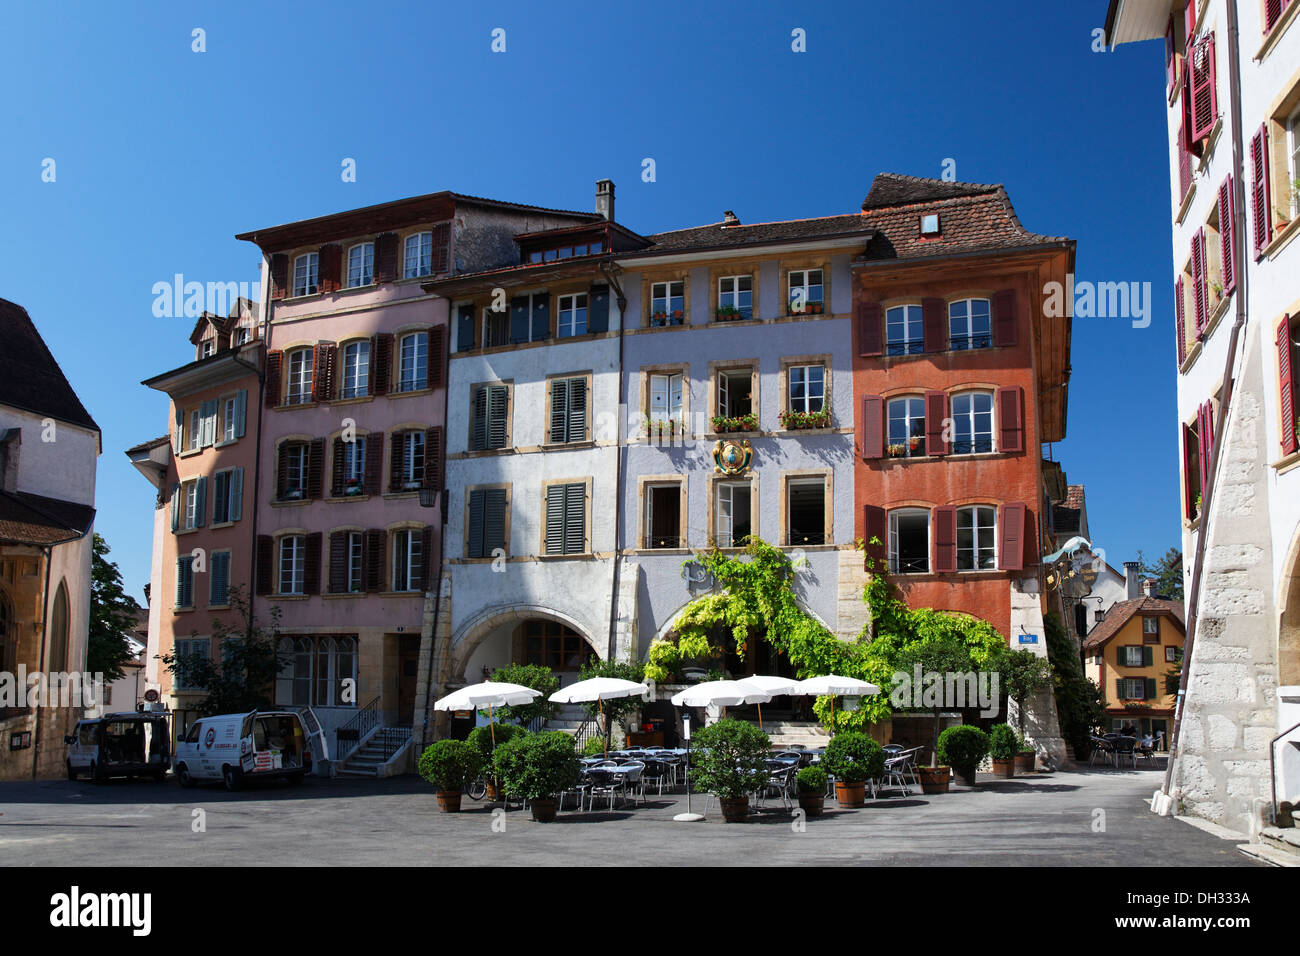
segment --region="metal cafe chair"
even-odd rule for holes
[[[1117,739],[1113,742],[1113,749],[1115,762],[1117,769],[1126,758],[1135,770],[1137,766],[1137,754],[1136,749],[1138,741],[1135,737],[1124,736]]]
[[[1111,763],[1114,756],[1114,747],[1111,741],[1094,735],[1089,738],[1092,744],[1092,750],[1089,761],[1090,766],[1095,765],[1096,761],[1100,757],[1104,765]]]

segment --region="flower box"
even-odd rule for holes
[[[733,417],[721,416],[714,416],[711,420],[714,431],[721,432],[756,431],[758,426],[757,415],[751,414]]]

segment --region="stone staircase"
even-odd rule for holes
[[[830,739],[821,725],[815,721],[805,721],[765,718],[761,727],[769,737],[774,747],[790,746],[824,747]],[[759,722],[755,718],[749,721],[757,727]]]
[[[375,779],[392,775],[404,769],[412,739],[412,727],[378,727],[338,767],[337,776]]]
[[[1262,829],[1254,843],[1240,845],[1238,849],[1245,854],[1278,866],[1291,867],[1300,867],[1300,828],[1270,826]]]

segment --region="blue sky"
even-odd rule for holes
[[[523,4],[161,3],[7,4],[0,8],[0,245],[0,296],[25,305],[103,432],[96,520],[135,595],[148,580],[153,492],[122,451],[168,430],[166,397],[137,383],[192,359],[191,320],[154,318],[152,286],[178,272],[198,281],[254,281],[259,253],[236,232],[442,189],[564,208],[591,209],[598,177],[616,181],[618,220],[644,233],[716,221],[727,208],[749,222],[855,212],[879,170],[938,177],[951,157],[959,180],[1004,183],[1027,229],[1077,239],[1079,279],[1153,283],[1152,324],[1139,330],[1123,319],[1075,319],[1068,438],[1054,449],[1072,481],[1086,484],[1093,537],[1116,567],[1141,547],[1151,557],[1178,543],[1178,476],[1167,167],[1160,43],[1095,54],[1091,32],[1102,25],[1106,4],[827,2],[806,13],[790,2],[585,4],[550,0]],[[344,157],[357,160],[357,182],[340,181]],[[206,53],[191,51],[193,28],[206,30]],[[656,160],[656,182],[640,180],[645,156]],[[493,29],[506,30],[506,52],[491,52]],[[795,28],[805,30],[807,53],[790,51]],[[56,160],[56,182],[40,179],[46,157]]]

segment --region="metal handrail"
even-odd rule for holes
[[[338,763],[346,761],[357,751],[366,735],[380,723],[379,700],[378,696],[360,709],[348,723],[336,729],[336,751]],[[353,744],[345,755],[343,750],[345,740]]]
[[[1276,769],[1275,750],[1277,742],[1284,738],[1289,734],[1300,728],[1300,722],[1291,727],[1271,739],[1269,748],[1270,764],[1270,803],[1273,808],[1273,817],[1276,822],[1279,802],[1277,798],[1276,781],[1275,773]]]

